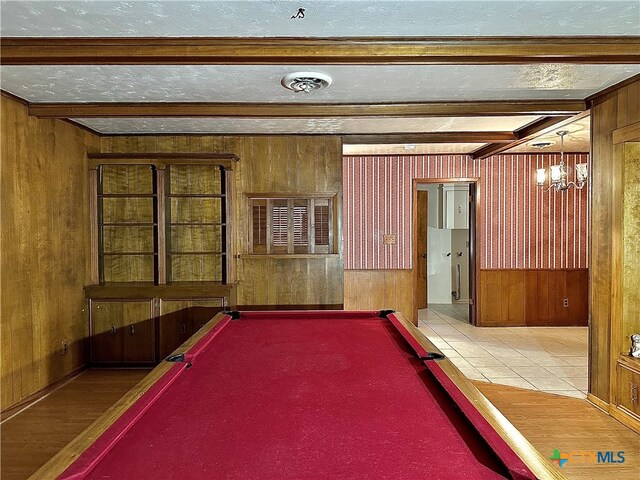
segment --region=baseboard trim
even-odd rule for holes
[[[601,410],[605,413],[609,415],[610,413],[610,404],[607,402],[597,397],[590,393],[588,393],[587,396],[587,400],[597,408]]]
[[[631,413],[622,407],[613,406],[610,410],[611,416],[617,420],[625,426],[632,430],[636,433],[640,434],[640,421]]]
[[[19,402],[9,407],[4,410],[0,411],[0,423],[3,423],[22,411],[31,406],[72,380],[81,373],[88,368],[88,364],[83,364],[49,385],[19,401]]]

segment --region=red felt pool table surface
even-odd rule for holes
[[[61,474],[61,478],[140,479],[144,478],[327,479],[385,478],[392,479],[456,479],[537,478],[440,369],[437,360],[424,360],[429,354],[393,313],[381,317],[378,312],[301,312],[241,312],[238,319],[224,314],[211,321],[216,323],[187,351],[183,360],[174,364]]]

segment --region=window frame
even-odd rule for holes
[[[333,192],[327,193],[278,194],[272,193],[266,194],[254,193],[246,194],[248,223],[247,228],[248,235],[247,253],[251,255],[319,255],[334,254],[336,250],[335,241],[337,193]],[[287,222],[287,242],[286,247],[274,245],[273,207],[282,206],[286,202]],[[306,233],[307,241],[305,245],[296,244],[296,237],[295,232],[297,224],[294,220],[294,207],[300,207],[302,202],[306,202],[306,212],[307,224]],[[265,220],[266,224],[264,244],[254,244],[254,208],[259,201],[265,209]],[[316,212],[316,206],[327,206],[327,244],[316,244],[316,222],[315,218]]]

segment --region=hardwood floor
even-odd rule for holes
[[[624,464],[609,464],[567,463],[560,471],[570,479],[589,480],[614,480],[637,479],[640,468],[640,436],[583,400],[478,381],[475,384],[544,456],[552,456],[554,448],[563,453],[579,451],[625,451]],[[0,477],[4,480],[15,480],[27,478],[114,403],[149,372],[145,370],[117,370],[96,369],[88,370],[32,406],[1,423],[1,464]]]
[[[1,445],[0,460],[0,477],[4,480],[19,480],[26,479],[88,426],[148,373],[146,369],[123,369],[113,370],[93,369],[82,372],[75,378],[30,407],[4,421],[0,426]]]
[[[478,381],[473,381],[475,385],[542,454],[550,457],[556,448],[562,453],[600,451],[614,451],[614,457],[618,451],[624,451],[625,462],[620,464],[588,463],[586,461],[568,462],[559,470],[571,480],[627,480],[638,480],[640,470],[640,436],[595,407],[585,400]],[[579,454],[571,458],[581,459]]]

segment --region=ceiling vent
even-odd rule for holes
[[[332,78],[325,74],[313,72],[294,72],[283,77],[281,81],[282,86],[295,92],[296,93],[302,92],[309,93],[328,87],[332,82]]]
[[[544,149],[549,147],[555,143],[556,142],[550,141],[539,141],[535,142],[529,143],[529,146],[539,149]]]

